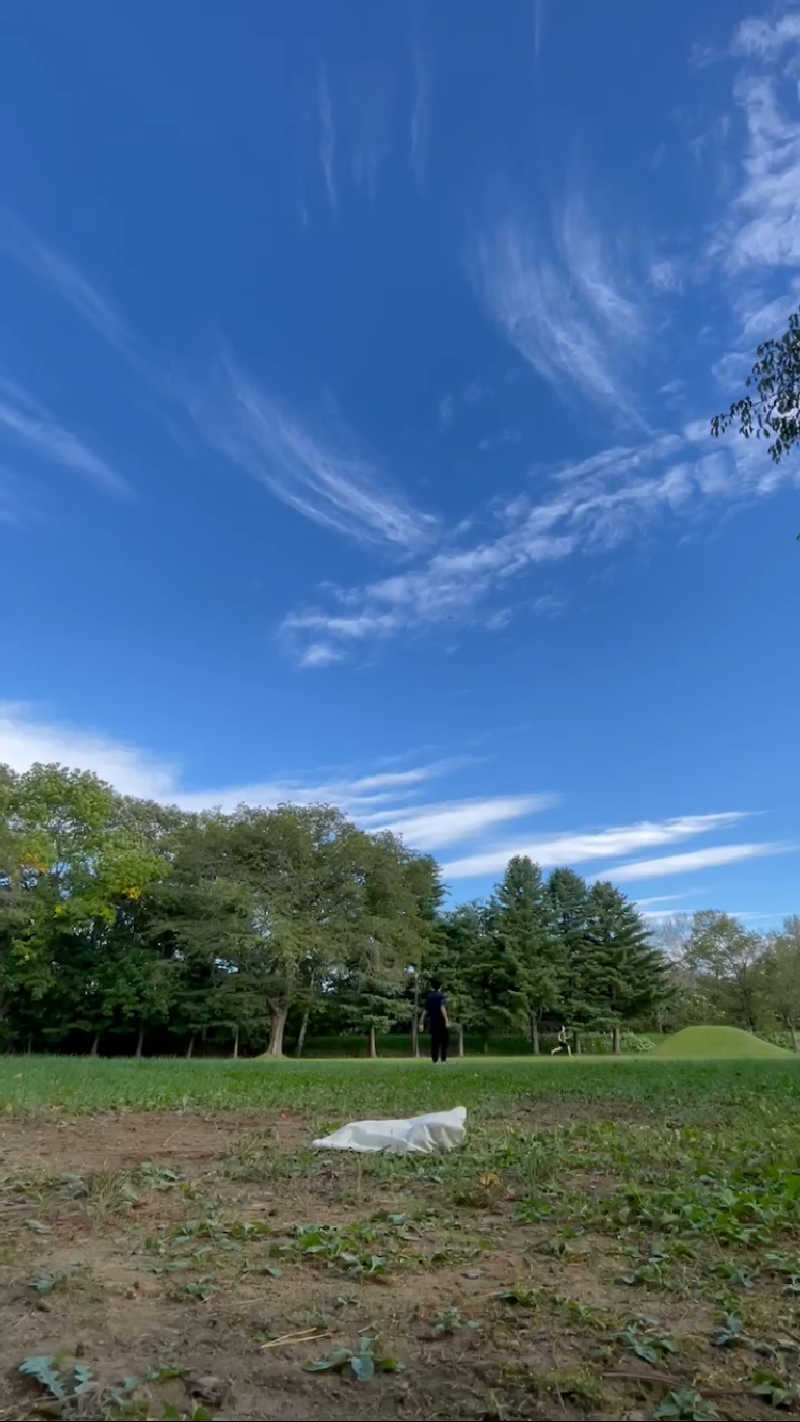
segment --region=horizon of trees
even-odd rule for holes
[[[374,1056],[379,1033],[408,1031],[410,1053],[419,1053],[420,1008],[431,975],[443,977],[457,1039],[526,1033],[532,1053],[540,1050],[542,1034],[566,1026],[578,1051],[583,1034],[604,1032],[619,1053],[623,1030],[672,1030],[691,1021],[729,1021],[755,1029],[780,1025],[797,1042],[795,1003],[800,995],[800,918],[788,920],[781,935],[756,936],[726,915],[708,911],[653,931],[630,900],[610,882],[589,883],[565,866],[547,877],[526,857],[514,856],[488,899],[446,909],[438,864],[389,833],[367,834],[329,805],[289,805],[197,814],[119,794],[91,773],[39,764],[20,774],[0,764],[0,1050],[118,1052],[283,1054],[288,1034],[300,1056],[310,1027],[343,1036],[362,1033]]]

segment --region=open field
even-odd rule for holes
[[[240,1063],[6,1058],[0,1068],[0,1417],[36,1416],[49,1387],[68,1396],[50,1400],[50,1416],[106,1418],[497,1418],[800,1417],[800,1064],[794,1061],[468,1060],[435,1069],[425,1062]],[[452,1156],[395,1160],[309,1153],[310,1138],[355,1116],[413,1113],[458,1104],[470,1110],[467,1146]],[[19,1363],[30,1357],[56,1357],[58,1377],[37,1364],[41,1380],[20,1376]],[[307,1371],[334,1352],[341,1371]]]
[[[660,1058],[677,1059],[776,1059],[790,1055],[785,1049],[740,1028],[728,1026],[690,1026],[667,1038],[656,1047],[655,1055]]]

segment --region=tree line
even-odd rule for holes
[[[194,813],[118,794],[90,772],[37,764],[22,774],[0,765],[0,1050],[192,1054],[197,1051],[282,1055],[288,1042],[300,1054],[309,1028],[337,1035],[363,1034],[373,1055],[379,1033],[408,1031],[410,1052],[418,1053],[421,1004],[432,975],[444,978],[454,1030],[489,1037],[524,1030],[535,1053],[544,1033],[565,1026],[577,1051],[583,1034],[601,1031],[619,1052],[623,1029],[675,1026],[685,1004],[746,1016],[753,1006],[744,988],[723,1002],[723,986],[735,973],[730,962],[671,954],[652,937],[635,905],[609,882],[589,884],[566,867],[547,877],[526,857],[514,857],[488,899],[447,910],[436,860],[409,848],[392,833],[368,834],[328,805],[240,806],[234,813]],[[770,982],[782,982],[774,946]]]
[[[703,909],[691,915],[674,915],[664,921],[656,932],[661,948],[670,957],[675,999],[682,1026],[717,1022],[737,1026],[761,1035],[782,1034],[796,1053],[800,1047],[800,915],[786,916],[781,927],[762,934],[749,929],[738,919],[726,913]]]

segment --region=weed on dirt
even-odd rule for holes
[[[800,1417],[800,1180],[796,1152],[800,1074],[795,1062],[454,1062],[448,1076],[416,1063],[221,1063],[3,1060],[0,1064],[0,1372],[4,1379],[0,1418],[354,1418],[728,1418]],[[395,1158],[316,1154],[308,1148],[316,1133],[362,1115],[404,1114],[460,1103],[469,1109],[467,1144],[451,1156]]]

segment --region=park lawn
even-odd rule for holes
[[[61,1416],[103,1418],[437,1418],[800,1417],[800,1068],[795,1061],[466,1060],[435,1069],[425,1062],[183,1062],[4,1057],[0,1067],[0,1417]],[[414,1113],[460,1104],[469,1110],[467,1145],[452,1155],[401,1160],[311,1153],[312,1136],[359,1116]],[[57,1375],[38,1362],[39,1382],[17,1370],[30,1357],[56,1359]],[[307,1371],[334,1353],[342,1371]]]
[[[655,1049],[656,1058],[687,1059],[776,1059],[789,1056],[787,1050],[738,1027],[709,1025],[687,1027],[667,1038]]]

